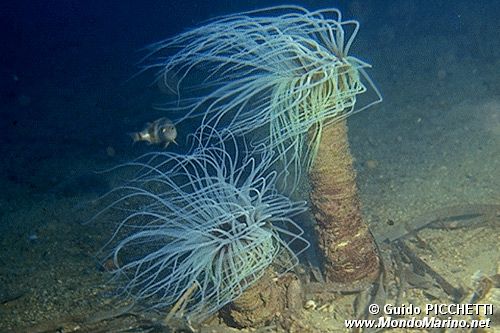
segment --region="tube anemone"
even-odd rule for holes
[[[340,12],[335,9],[320,10],[311,12],[299,6],[279,6],[265,9],[231,15],[210,21],[205,25],[150,46],[150,52],[144,59],[146,69],[159,69],[157,79],[166,87],[180,96],[176,102],[164,106],[170,111],[178,111],[182,114],[178,121],[199,117],[203,123],[237,135],[245,135],[257,129],[268,128],[269,134],[266,139],[266,147],[277,150],[287,166],[291,166],[297,181],[304,163],[308,171],[317,153],[323,128],[380,101],[380,94],[364,70],[370,65],[348,54],[359,27],[358,22],[351,20],[343,21]],[[366,91],[370,86],[376,95],[376,100],[362,107],[355,108],[356,96]],[[307,139],[308,133],[312,128],[314,134]],[[185,97],[184,91],[188,91],[190,97]]]
[[[145,61],[152,61],[145,69],[155,68],[160,70],[157,79],[174,92],[180,94],[176,104],[168,108],[182,112],[179,121],[199,117],[204,124],[238,135],[245,135],[258,128],[267,127],[269,132],[265,140],[266,149],[277,151],[292,178],[289,182],[295,190],[302,168],[308,171],[312,187],[311,204],[318,225],[319,245],[325,257],[325,271],[328,280],[343,282],[372,281],[379,272],[379,259],[373,238],[362,218],[347,134],[346,117],[381,101],[381,95],[365,71],[370,65],[348,54],[359,28],[358,21],[343,20],[339,11],[335,9],[311,11],[295,6],[280,6],[237,14],[215,19],[202,26],[151,46]],[[357,103],[358,95],[365,93],[369,88],[375,98],[361,107]],[[189,99],[183,96],[185,90],[189,90]]]
[[[223,143],[215,131],[210,131],[211,138],[206,142],[198,137],[190,155],[181,155],[170,152],[149,153],[132,162],[125,164],[127,168],[139,168],[138,173],[125,185],[112,191],[120,197],[102,211],[114,208],[125,212],[126,216],[119,222],[113,237],[105,248],[111,248],[108,258],[113,260],[117,276],[125,281],[124,291],[138,301],[146,301],[153,308],[167,308],[179,302],[183,305],[174,309],[197,323],[206,318],[237,297],[263,275],[268,267],[278,265],[284,271],[291,269],[297,262],[297,255],[309,245],[301,236],[304,231],[290,218],[306,210],[305,202],[292,202],[286,197],[278,193],[274,187],[276,173],[268,170],[273,161],[271,153],[262,154],[257,158],[242,154],[235,140]]]

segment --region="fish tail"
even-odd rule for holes
[[[132,138],[133,142],[134,143],[140,141],[141,141],[141,136],[139,132],[131,132],[133,133],[128,133],[128,135]]]

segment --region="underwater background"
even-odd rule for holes
[[[144,46],[185,31],[216,16],[274,5],[295,4],[311,10],[332,7],[340,9],[344,17],[358,20],[362,26],[350,53],[373,65],[370,74],[385,101],[348,118],[351,149],[354,156],[364,216],[375,233],[384,234],[384,228],[400,221],[409,221],[423,213],[446,207],[500,204],[500,5],[497,1],[374,1],[188,1],[35,1],[22,0],[0,2],[0,332],[56,332],[53,322],[74,323],[110,306],[114,290],[109,284],[109,275],[95,256],[113,230],[100,224],[83,224],[92,214],[86,207],[94,200],[120,182],[119,175],[95,173],[163,147],[132,142],[128,133],[141,130],[145,123],[169,115],[152,107],[165,98],[153,82],[152,72],[135,76]],[[496,225],[459,231],[452,235],[432,230],[426,236],[434,251],[427,258],[437,271],[446,272],[451,280],[465,286],[477,271],[490,275],[500,272],[500,234]],[[178,126],[177,145],[170,145],[167,150],[182,153],[189,149],[186,137],[196,128],[192,123]],[[311,331],[335,332],[326,326]],[[328,314],[312,313],[311,317],[323,315],[334,321]]]

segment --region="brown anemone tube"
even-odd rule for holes
[[[266,326],[271,322],[285,314],[291,315],[303,309],[303,291],[299,280],[293,273],[288,273],[279,276],[274,272],[272,268],[269,268],[264,275],[256,284],[245,290],[241,296],[223,308],[220,314],[224,321],[231,327],[246,328],[250,327],[255,328]]]
[[[377,248],[372,235],[362,216],[355,178],[356,174],[353,165],[353,159],[350,152],[347,133],[347,123],[345,119],[329,125],[323,128],[318,151],[310,172],[309,177],[312,189],[310,196],[312,211],[316,220],[319,245],[324,257],[324,269],[326,278],[329,282],[352,283],[361,284],[373,282],[379,274],[380,264]]]

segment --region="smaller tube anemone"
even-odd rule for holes
[[[117,268],[115,273],[125,281],[124,291],[138,301],[146,301],[153,308],[166,308],[171,306],[185,295],[190,294],[183,310],[187,318],[199,322],[239,296],[243,291],[259,279],[268,267],[278,265],[286,272],[298,262],[297,255],[309,245],[302,236],[303,230],[290,218],[306,210],[305,202],[293,202],[275,190],[276,172],[268,170],[273,162],[272,153],[261,154],[259,158],[241,152],[242,148],[237,145],[236,139],[223,141],[214,130],[210,130],[210,138],[206,139],[207,128],[202,128],[189,155],[181,155],[171,152],[149,153],[123,166],[139,168],[138,173],[126,184],[111,192],[120,196],[102,211],[117,208],[127,215],[120,221],[112,238],[105,248],[110,249],[109,256]]]

